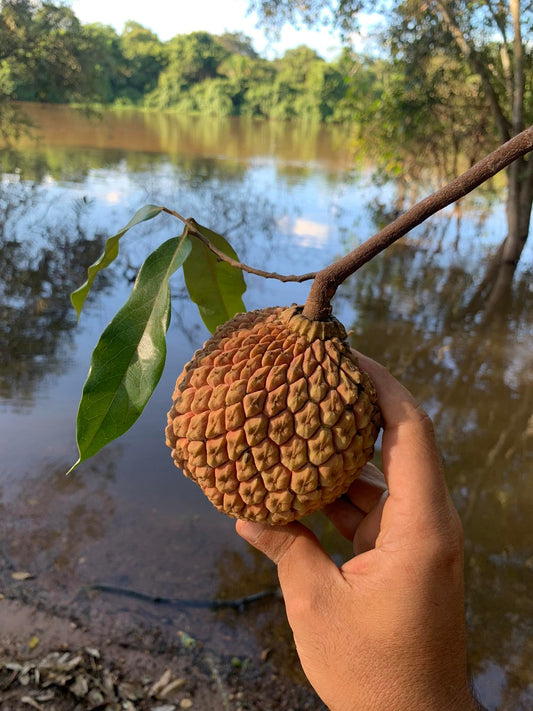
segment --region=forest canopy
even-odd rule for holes
[[[25,0],[4,0],[0,5],[0,98],[6,100],[57,103],[93,103],[118,106],[131,106],[219,116],[238,115],[283,119],[303,117],[316,121],[339,120],[335,114],[336,104],[348,93],[348,83],[339,61],[329,64],[314,51],[304,46],[289,50],[278,60],[268,61],[257,54],[249,37],[237,32],[215,36],[206,32],[177,35],[164,43],[150,30],[136,22],[128,21],[120,35],[111,26],[98,23],[82,24],[70,7],[47,2],[36,3]]]
[[[416,76],[406,70],[405,62],[394,58],[384,50],[381,57],[358,55],[346,48],[334,61],[326,61],[310,48],[302,46],[287,51],[279,59],[267,60],[257,54],[250,38],[238,32],[215,35],[204,32],[177,35],[164,43],[150,30],[136,22],[128,21],[120,35],[109,24],[82,24],[68,6],[28,0],[3,0],[0,5],[0,100],[60,103],[93,103],[116,106],[129,106],[215,116],[242,116],[283,120],[299,119],[345,123],[393,120],[386,112],[400,111],[416,120],[417,127],[425,122],[428,106],[445,101],[467,120],[472,114],[472,102],[483,112],[484,98],[461,62],[438,53]],[[395,102],[399,94],[404,97],[400,106]]]

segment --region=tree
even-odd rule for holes
[[[68,91],[72,97],[81,80],[81,68],[74,48],[73,35],[79,36],[80,26],[70,9],[28,0],[0,0],[0,135],[8,143],[23,131],[31,128],[31,123],[23,111],[12,102],[17,99],[38,100],[45,95],[55,102]]]
[[[12,56],[11,70],[15,80],[14,97],[20,100],[59,102],[82,98],[85,78],[82,69],[80,50],[82,29],[79,20],[69,8],[45,3],[33,7],[26,30],[25,44],[20,47],[18,54]]]
[[[179,35],[173,38],[167,45],[168,67],[166,71],[173,74],[182,80],[188,85],[202,81],[208,78],[216,78],[218,68],[222,61],[228,57],[229,53],[218,41],[215,37],[206,32],[193,32],[187,35]]]
[[[387,19],[387,39],[391,53],[415,68],[420,60],[441,51],[448,55],[452,49],[465,64],[471,76],[477,77],[482,93],[490,108],[492,133],[495,141],[506,142],[533,121],[532,60],[526,44],[533,22],[533,5],[519,0],[481,0],[475,3],[458,0],[433,0],[423,3],[418,0],[405,0],[397,5],[366,3],[362,0],[310,0],[304,3],[293,3],[288,0],[251,0],[250,9],[258,12],[262,24],[276,28],[287,22],[313,24],[319,20],[341,29],[347,42],[350,32],[356,29],[362,11],[379,12]],[[509,288],[529,233],[533,195],[533,159],[529,156],[516,161],[507,169],[508,185],[506,206],[507,220],[507,235],[498,250],[481,286],[492,307],[499,303]],[[450,122],[447,131],[454,131],[456,127]]]
[[[31,2],[27,0],[10,0],[0,3],[0,91],[4,101],[19,100],[57,102],[105,101],[109,99],[111,91],[108,73],[115,71],[117,61],[114,31],[101,25],[83,26],[70,8],[46,2]]]
[[[252,44],[252,39],[248,36],[241,32],[226,32],[221,35],[216,36],[216,40],[226,51],[232,55],[238,55],[252,59],[257,59],[259,56]]]
[[[297,101],[297,116],[317,121],[326,121],[333,115],[337,102],[341,100],[345,93],[345,84],[342,75],[333,67],[321,60],[317,60],[310,65],[304,83],[304,91]]]
[[[415,182],[429,181],[438,184],[452,179],[465,167],[474,163],[480,152],[489,152],[494,146],[494,138],[491,133],[490,108],[480,89],[479,79],[470,74],[463,61],[440,51],[436,51],[413,64],[397,57],[393,60],[358,56],[346,51],[339,60],[337,66],[346,83],[345,94],[334,104],[333,121],[349,122],[353,123],[354,148],[373,159],[379,172],[388,177],[395,176],[401,196],[412,190]],[[351,63],[352,70],[348,70],[347,63]]]
[[[115,30],[111,26],[98,23],[83,25],[80,50],[87,95],[91,96],[103,103],[111,103],[124,88],[126,79],[123,54],[120,47],[119,38]]]
[[[435,44],[443,48],[452,45],[470,68],[471,73],[479,78],[480,88],[490,107],[494,132],[500,142],[504,142],[520,132],[533,121],[533,104],[531,91],[532,69],[531,56],[526,49],[526,39],[533,20],[533,5],[515,0],[498,3],[488,0],[474,4],[463,2],[452,3],[448,0],[435,0],[429,7],[429,12],[423,11],[419,2],[410,2],[400,5],[395,22],[399,48],[405,48],[406,56],[430,36],[435,37]],[[507,293],[529,233],[533,198],[533,160],[528,156],[511,165],[507,170],[508,186],[506,210],[507,220],[507,235],[500,247],[492,264],[484,284],[487,290],[489,308],[494,307]]]
[[[323,60],[314,50],[302,45],[294,49],[287,50],[283,56],[274,62],[276,72],[269,81],[261,82],[259,86],[252,86],[246,97],[247,110],[254,115],[262,115],[276,119],[300,118],[317,122],[325,121],[333,114],[335,103],[344,95],[345,89],[343,78],[338,71]]]
[[[287,50],[281,59],[277,61],[280,79],[288,81],[294,84],[303,84],[311,67],[317,62],[324,62],[324,60],[320,57],[316,51],[304,45],[301,45],[295,48]]]
[[[195,103],[187,95],[187,91],[193,86],[208,79],[214,79],[219,76],[218,69],[221,64],[230,54],[219,44],[215,37],[206,32],[193,32],[187,35],[177,35],[165,44],[164,50],[167,66],[159,75],[157,87],[147,98],[148,105],[160,108],[167,108],[175,106],[184,101],[193,112]]]
[[[125,62],[124,70],[126,80],[128,97],[138,100],[156,87],[159,75],[166,63],[164,56],[163,45],[157,35],[137,22],[127,21],[120,37],[120,46]]]

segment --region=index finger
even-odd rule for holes
[[[357,353],[361,368],[369,374],[376,387],[378,402],[384,421],[382,448],[383,469],[389,491],[391,501],[401,503],[407,513],[417,513],[442,507],[448,496],[441,459],[437,447],[432,423],[429,417],[413,397],[383,366],[361,354]]]

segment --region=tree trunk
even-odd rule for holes
[[[509,294],[512,280],[529,233],[533,195],[533,162],[530,157],[517,160],[508,169],[507,223],[508,229],[495,282],[488,299],[487,308],[489,313],[500,305],[503,299]],[[524,107],[525,85],[524,50],[520,21],[521,17],[521,0],[510,0],[509,6],[513,24],[513,67],[511,101],[512,117],[512,130],[515,135],[524,129]]]
[[[496,269],[496,276],[487,301],[486,307],[489,312],[497,308],[509,294],[513,277],[527,239],[529,232],[533,199],[533,161],[522,158],[511,165],[508,170],[508,192],[506,209],[508,230],[506,238],[495,256],[498,263],[494,265]]]

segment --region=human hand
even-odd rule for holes
[[[375,467],[367,465],[361,477],[353,483],[346,497],[330,505],[326,512],[341,534],[353,541],[355,556],[338,569],[311,531],[298,522],[280,527],[238,520],[237,533],[276,563],[290,625],[304,672],[320,697],[332,711],[434,711],[479,709],[469,691],[466,666],[463,576],[462,527],[448,493],[431,421],[409,393],[382,366],[360,355],[360,366],[369,373],[375,383],[384,420],[382,456],[385,479]]]

